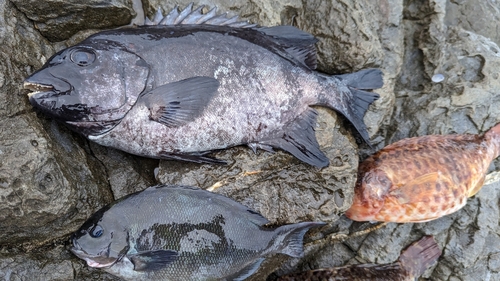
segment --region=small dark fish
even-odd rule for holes
[[[263,226],[269,222],[261,215],[226,197],[193,187],[173,186],[156,186],[128,196],[96,212],[71,238],[73,245],[71,251],[92,267],[102,268],[106,271],[127,280],[243,280],[255,272],[267,254],[280,253],[295,257],[303,256],[303,236],[311,228],[326,225],[320,222],[306,222],[271,228]]]
[[[368,143],[369,138],[363,118],[368,106],[378,98],[377,94],[365,91],[383,87],[382,71],[375,69],[367,69],[351,74],[328,76],[314,71],[317,65],[315,44],[318,40],[310,34],[290,26],[261,27],[217,14],[215,8],[202,15],[201,6],[194,10],[192,3],[180,13],[177,8],[164,17],[159,12],[153,21],[145,21],[148,26],[130,27],[100,32],[91,36],[80,43],[57,53],[39,70],[24,81],[24,88],[34,91],[28,94],[32,105],[95,142],[146,157],[191,161],[201,163],[220,163],[224,161],[205,156],[212,151],[245,144],[254,150],[258,148],[270,151],[274,148],[283,149],[301,160],[314,166],[325,167],[329,161],[319,147],[314,132],[317,112],[309,105],[319,105],[331,108],[347,118]]]
[[[490,164],[500,153],[500,123],[482,135],[433,135],[404,139],[387,146],[368,158],[360,164],[353,203],[349,210],[345,213],[348,218],[358,221],[412,222],[424,222],[436,219],[455,212],[465,206],[468,197],[475,195],[482,187]]]
[[[433,265],[441,255],[441,251],[432,236],[425,236],[421,239],[413,243],[402,252],[398,260],[394,263],[382,265],[372,264],[349,265],[336,268],[312,270],[300,273],[283,276],[278,279],[280,281],[335,281],[340,280],[363,281],[413,281],[424,273],[426,269]]]

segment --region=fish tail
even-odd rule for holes
[[[408,247],[404,250],[399,258],[399,261],[404,269],[412,276],[421,276],[425,271],[428,268],[435,263],[441,254],[441,251],[438,246],[436,242],[432,236],[425,236],[421,239],[413,243]]]
[[[495,148],[495,154],[493,158],[495,158],[499,156],[500,154],[500,123],[499,123],[486,132],[485,137],[491,139],[491,141]]]
[[[270,250],[274,253],[279,253],[288,255],[292,257],[301,257],[304,255],[303,248],[303,238],[306,232],[310,229],[314,227],[319,227],[325,225],[325,223],[319,222],[302,222],[304,223],[291,224],[282,226],[274,230],[274,235],[272,243]]]
[[[367,144],[370,144],[370,140],[366,125],[363,120],[363,118],[368,108],[373,102],[379,98],[378,94],[369,91],[383,87],[383,72],[379,69],[366,69],[353,73],[333,76],[343,81],[350,91],[350,95],[348,94],[342,97],[343,106],[339,106],[335,104],[328,103],[328,99],[324,99],[327,105],[333,108],[346,117],[353,125]]]

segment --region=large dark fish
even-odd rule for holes
[[[413,243],[402,252],[398,260],[394,263],[381,265],[373,264],[348,265],[342,267],[313,270],[279,277],[278,281],[338,281],[342,280],[359,281],[413,281],[420,276],[431,266],[435,263],[441,254],[441,251],[432,236],[425,236],[421,239]]]
[[[96,212],[72,237],[72,253],[87,261],[88,266],[101,268],[126,280],[242,280],[254,273],[259,267],[265,256],[274,253],[280,253],[296,257],[303,256],[303,236],[310,228],[325,225],[320,222],[307,222],[272,228],[264,227],[269,222],[263,216],[226,197],[197,188],[178,186],[157,186],[128,196]]]
[[[57,53],[38,71],[25,80],[24,87],[33,91],[28,95],[32,105],[95,142],[146,157],[213,163],[222,161],[205,156],[208,152],[242,144],[270,151],[275,147],[289,152],[304,162],[320,167],[328,166],[328,159],[320,150],[314,134],[317,113],[309,105],[319,105],[331,108],[348,118],[367,143],[370,139],[362,119],[368,107],[379,95],[365,91],[383,86],[381,70],[369,69],[355,73],[336,76],[327,76],[314,71],[316,67],[316,51],[314,45],[317,41],[312,35],[290,26],[260,27],[216,14],[214,9],[205,14],[200,13],[202,6],[192,11],[192,4],[180,13],[176,8],[164,18],[159,13],[149,26],[130,27],[101,32],[91,36],[80,43]]]
[[[358,221],[412,222],[424,222],[436,219],[456,211],[465,206],[468,197],[475,195],[482,188],[490,163],[500,155],[500,123],[482,135],[433,135],[404,139],[387,146],[368,158],[360,164],[353,203],[345,215],[350,219]]]

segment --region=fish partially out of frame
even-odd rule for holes
[[[358,221],[412,222],[424,222],[436,219],[459,210],[466,204],[467,198],[476,194],[482,187],[490,164],[500,154],[500,123],[482,135],[433,135],[404,139],[387,146],[368,158],[360,164],[353,203],[345,215],[350,219]]]
[[[277,281],[338,281],[342,280],[357,281],[413,281],[420,276],[431,266],[437,261],[441,254],[439,247],[432,236],[425,236],[421,239],[413,243],[402,252],[398,260],[394,263],[381,265],[373,264],[348,265],[343,267],[320,269],[308,271],[300,273],[292,274],[280,277]]]
[[[326,167],[330,161],[319,148],[314,132],[317,113],[310,105],[319,105],[334,109],[350,121],[365,141],[369,143],[369,137],[363,118],[368,107],[379,96],[369,91],[383,86],[382,72],[378,69],[366,69],[355,73],[331,76],[315,72],[317,62],[315,45],[317,38],[292,26],[260,27],[218,14],[214,8],[203,15],[201,6],[195,9],[191,4],[180,13],[176,7],[165,18],[159,12],[153,21],[147,20],[144,26],[123,28],[100,32],[89,37],[80,43],[56,53],[43,67],[24,81],[24,88],[33,91],[28,94],[32,105],[95,142],[141,156],[164,159],[174,159],[204,163],[219,163],[223,161],[206,156],[208,152],[239,145],[247,145],[255,151],[259,148],[269,151],[278,148],[287,151],[299,159],[313,166]]]
[[[326,225],[321,222],[306,222],[281,226],[276,228],[263,226],[269,223],[264,217],[252,210],[226,197],[193,187],[177,186],[156,186],[128,196],[99,210],[72,236],[72,252],[86,261],[89,266],[100,268],[125,280],[142,281],[167,280],[243,280],[255,272],[267,255],[278,253],[300,258],[303,254],[303,236],[311,228]]]

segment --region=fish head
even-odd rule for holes
[[[42,68],[24,80],[24,88],[31,91],[28,95],[31,104],[46,114],[69,125],[72,129],[86,136],[92,135],[96,136],[104,133],[116,126],[132,107],[148,84],[149,66],[140,56],[116,42],[100,40],[87,40],[79,44],[56,53]]]
[[[128,231],[118,222],[120,218],[114,218],[112,214],[106,213],[108,207],[104,207],[87,220],[71,237],[72,247],[70,250],[78,257],[86,261],[89,266],[98,268],[109,267],[113,265],[124,257],[130,248]]]
[[[391,181],[383,170],[377,169],[373,169],[358,175],[358,180],[355,187],[355,192],[352,205],[346,212],[345,215],[349,218],[356,221],[376,221],[375,217],[384,206],[386,197],[390,190],[392,185]]]

